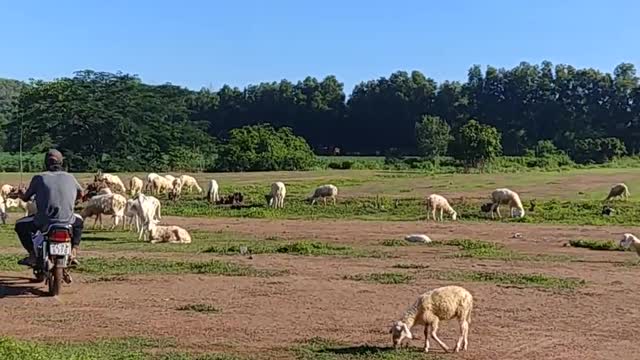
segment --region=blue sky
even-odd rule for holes
[[[31,78],[46,79],[71,75],[74,70],[89,69],[133,73],[150,83],[173,83],[195,89],[211,86],[216,89],[225,84],[242,87],[250,83],[286,79],[297,81],[308,75],[319,77],[334,73],[344,84],[348,94],[358,82],[385,76],[396,70],[418,70],[437,80],[464,80],[471,64],[511,67],[522,61],[538,63],[543,60],[583,67],[593,67],[610,72],[620,62],[640,63],[640,1],[550,0],[441,1],[431,0],[342,0],[307,1],[303,0],[165,1],[136,0],[94,1],[24,1],[0,0],[0,77],[24,80]]]

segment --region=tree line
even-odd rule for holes
[[[122,170],[165,169],[192,169],[251,170],[308,163],[308,158],[293,159],[282,152],[292,148],[299,153],[313,150],[318,154],[387,154],[436,156],[449,155],[465,160],[470,166],[478,166],[498,155],[524,155],[552,147],[554,152],[565,152],[578,162],[602,162],[625,153],[636,154],[640,148],[640,88],[634,64],[622,63],[609,73],[590,68],[578,69],[568,65],[555,65],[545,61],[538,66],[523,62],[512,69],[472,66],[465,82],[447,81],[439,83],[418,71],[393,73],[389,76],[359,83],[347,97],[342,83],[332,75],[320,80],[310,77],[295,83],[285,80],[246,86],[243,90],[225,85],[216,91],[209,89],[194,91],[170,84],[150,85],[130,74],[81,71],[68,78],[24,83],[12,80],[0,80],[0,143],[5,151],[18,151],[21,136],[24,151],[40,152],[50,146],[56,146],[65,152],[72,168],[77,170],[108,169]],[[243,165],[252,158],[255,163],[242,167],[234,165],[241,152]],[[273,128],[261,127],[239,131],[242,127],[269,123]],[[264,156],[266,150],[280,160],[269,163]],[[296,135],[305,139],[311,148],[294,139]],[[292,129],[286,133],[276,130],[284,127]],[[272,140],[261,140],[268,133]]]

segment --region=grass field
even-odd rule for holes
[[[609,168],[536,173],[427,175],[409,171],[334,170],[330,171],[217,174],[194,174],[202,186],[213,177],[220,183],[222,196],[239,190],[253,207],[235,210],[207,204],[199,194],[186,195],[175,204],[162,197],[162,223],[180,225],[192,233],[192,244],[154,244],[138,241],[133,231],[94,231],[89,220],[83,239],[80,266],[72,271],[74,283],[64,287],[59,298],[45,297],[45,285],[30,282],[31,274],[15,262],[24,254],[11,225],[21,214],[12,211],[7,225],[0,225],[0,322],[0,359],[125,359],[129,360],[294,359],[324,360],[381,359],[452,359],[436,345],[428,356],[422,353],[423,329],[416,326],[410,349],[391,350],[388,327],[424,290],[453,283],[471,290],[475,303],[468,351],[454,357],[461,359],[635,359],[640,348],[629,329],[635,328],[640,311],[630,305],[639,300],[638,256],[617,246],[623,232],[639,232],[640,205],[633,190],[640,188],[640,173],[632,169]],[[536,199],[536,207],[522,219],[490,220],[478,208],[498,186],[518,190],[528,211],[530,200]],[[423,200],[430,192],[445,195],[459,213],[459,221],[427,222]],[[337,205],[308,205],[304,200],[316,186],[330,182],[340,187]],[[612,216],[601,216],[602,202],[612,184],[625,181],[633,195],[626,201],[616,200],[609,203],[616,211]],[[273,210],[263,206],[271,182],[280,180],[288,185],[284,209]],[[459,334],[455,321],[441,323],[440,337],[451,346]],[[435,240],[429,245],[407,243],[402,239],[409,233],[425,233]],[[19,183],[19,174],[0,174],[0,183]],[[81,183],[91,180],[91,174],[77,174]],[[126,184],[132,174],[121,174]]]

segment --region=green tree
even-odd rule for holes
[[[216,166],[219,171],[265,171],[288,170],[308,170],[314,165],[315,156],[305,139],[296,135],[288,128],[274,129],[270,124],[263,124],[243,127],[231,130],[228,141],[220,146]]]
[[[449,143],[453,139],[450,133],[450,127],[447,123],[436,116],[425,115],[420,122],[416,123],[415,127],[418,149],[421,155],[429,158],[433,158],[438,156],[442,156],[446,154]]]
[[[502,150],[501,142],[501,134],[497,129],[491,126],[479,123],[475,120],[470,120],[459,129],[455,141],[455,157],[463,161],[468,166],[479,167],[483,167],[486,163],[491,161],[501,154]]]

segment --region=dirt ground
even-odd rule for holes
[[[396,263],[414,263],[428,265],[430,270],[487,270],[542,274],[585,279],[588,285],[570,292],[501,286],[475,282],[458,283],[471,291],[475,299],[468,352],[450,357],[458,359],[637,359],[640,348],[635,336],[640,317],[640,279],[637,267],[621,265],[638,257],[632,252],[604,252],[562,247],[567,240],[575,238],[618,239],[621,233],[640,228],[550,226],[498,223],[463,223],[339,221],[310,221],[173,218],[167,217],[167,222],[194,229],[252,234],[258,237],[275,236],[291,239],[314,239],[357,246],[379,246],[381,239],[401,238],[411,232],[425,232],[434,239],[469,238],[499,242],[512,249],[531,254],[561,254],[581,258],[581,262],[505,261],[443,258],[442,254],[453,251],[450,247],[424,247],[416,246],[392,248],[396,258],[360,258],[257,255],[252,259],[240,256],[225,259],[250,264],[258,268],[290,270],[288,275],[267,278],[190,275],[139,276],[117,281],[89,282],[81,276],[57,298],[42,297],[38,287],[28,282],[29,272],[0,274],[0,334],[25,339],[51,339],[51,326],[56,326],[56,339],[83,340],[129,336],[173,338],[182,349],[234,353],[261,358],[294,358],[294,354],[286,350],[305,340],[316,337],[335,340],[355,347],[366,344],[383,347],[390,346],[389,323],[400,316],[421,292],[451,282],[429,280],[416,273],[416,282],[404,285],[386,285],[344,280],[344,275],[396,271],[411,271],[391,268]],[[197,303],[213,304],[223,310],[218,314],[205,314],[176,311],[177,306]],[[458,334],[457,324],[451,320],[440,329],[444,341],[453,346]],[[417,349],[423,345],[422,329],[417,327],[413,331],[421,338],[411,343]],[[165,256],[184,258],[188,254],[170,254]],[[512,238],[513,232],[520,232],[523,238]],[[442,354],[442,349],[432,345],[435,353]],[[135,256],[154,256],[151,252]],[[204,258],[216,258],[208,255],[195,255]]]

